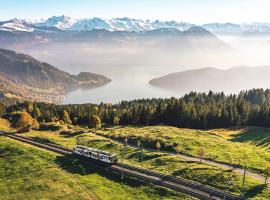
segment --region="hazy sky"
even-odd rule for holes
[[[12,18],[30,18],[32,19],[47,18],[54,15],[67,15],[76,18],[102,17],[103,18],[124,17],[148,19],[173,20],[180,21],[186,21],[200,24],[210,22],[233,22],[237,23],[244,22],[270,22],[270,0],[0,0],[0,20],[4,20]]]

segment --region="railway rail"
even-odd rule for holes
[[[195,182],[192,181],[163,174],[145,169],[128,165],[127,164],[119,163],[113,165],[109,165],[94,161],[86,160],[82,160],[87,162],[98,166],[99,167],[121,175],[121,177],[128,177],[137,179],[144,182],[151,183],[155,185],[167,188],[180,193],[186,194],[193,197],[204,200],[219,200],[223,199],[230,200],[242,200],[247,199],[243,197],[235,195],[225,191],[212,187]],[[35,146],[64,155],[73,155],[72,150],[66,148],[55,144],[47,143],[43,143],[35,141],[33,139],[11,134],[3,133],[6,137],[26,143]]]

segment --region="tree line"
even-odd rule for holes
[[[123,101],[117,104],[105,103],[93,104],[58,105],[45,103],[29,102],[18,103],[1,109],[3,115],[18,111],[27,111],[32,117],[40,122],[54,122],[58,121],[69,124],[80,125],[88,125],[92,127],[96,127],[101,123],[107,125],[153,125],[162,124],[186,128],[197,128],[201,129],[214,128],[222,128],[234,126],[259,126],[270,127],[270,90],[256,89],[251,90],[243,91],[238,94],[226,95],[223,93],[215,93],[211,91],[208,93],[200,93],[192,92],[180,98],[170,98],[164,99],[158,98],[127,101]]]

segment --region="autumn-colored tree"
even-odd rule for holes
[[[37,120],[33,119],[30,114],[26,112],[21,112],[23,113],[20,113],[19,119],[17,125],[18,132],[19,131],[25,130],[26,131],[31,129],[29,128],[33,128],[38,129],[39,127],[39,122],[38,124]]]
[[[197,154],[200,159],[200,163],[202,160],[203,156],[205,156],[206,152],[205,154],[205,149],[201,147],[197,150]]]
[[[99,111],[99,108],[96,106],[94,106],[92,110],[92,114],[95,115],[97,115]]]
[[[156,144],[156,148],[158,151],[159,153],[159,151],[161,147],[161,146],[160,142],[157,142]]]
[[[95,128],[96,129],[100,127],[101,123],[101,121],[99,117],[95,115],[92,115],[89,120],[89,128]]]
[[[33,123],[31,128],[36,129],[36,130],[40,128],[40,126],[37,120],[35,119],[34,118]]]
[[[68,113],[66,110],[63,110],[62,118],[63,122],[68,124],[72,124],[72,122]]]

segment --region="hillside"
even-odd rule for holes
[[[238,67],[232,68],[225,70],[213,68],[205,68],[180,72],[171,74],[151,80],[149,83],[154,86],[160,87],[165,89],[181,91],[182,92],[188,92],[192,91],[201,92],[207,92],[210,90],[217,92],[223,91],[229,93],[233,93],[248,89],[257,88],[269,88],[270,84],[269,83],[270,66],[252,67],[242,67]]]
[[[232,181],[234,185],[229,191],[240,195],[242,180],[243,176],[235,171],[196,161],[187,160],[175,154],[170,154],[163,152],[156,152],[155,144],[158,140],[161,145],[161,150],[175,144],[179,145],[181,153],[196,155],[197,148],[205,148],[206,154],[204,157],[229,162],[227,159],[231,156],[233,163],[241,164],[247,161],[249,167],[251,165],[255,166],[259,163],[263,167],[268,162],[269,154],[264,147],[253,147],[256,146],[244,141],[233,141],[232,139],[244,134],[248,136],[244,131],[238,130],[220,129],[208,131],[203,131],[191,129],[182,129],[166,126],[118,126],[103,128],[99,130],[88,130],[77,127],[71,128],[65,131],[54,131],[54,132],[42,130],[42,134],[44,141],[61,145],[65,147],[71,147],[77,144],[82,144],[90,147],[104,150],[118,155],[120,161],[125,163],[178,177],[184,178],[219,188],[225,190],[228,180]],[[270,190],[262,185],[262,181],[247,176],[245,187],[245,194],[248,199],[268,199]],[[38,141],[42,140],[40,131],[31,131],[22,135]],[[252,154],[248,154],[248,160],[243,160],[242,153],[247,152]],[[145,149],[136,148],[138,140]],[[262,139],[269,135],[269,130],[265,130]],[[127,138],[127,145],[122,141]],[[241,153],[237,154],[234,153],[240,149]],[[256,135],[255,130],[263,130],[258,128],[253,131]],[[97,131],[100,135],[93,134]],[[215,145],[217,139],[219,143]],[[228,148],[223,147],[228,144]],[[47,128],[52,125],[48,124]]]
[[[54,100],[50,99],[59,95],[63,95],[69,91],[75,89],[79,87],[97,87],[106,84],[111,80],[101,75],[88,72],[84,72],[77,75],[72,75],[66,72],[60,70],[54,67],[47,63],[41,62],[27,55],[17,53],[13,51],[2,49],[0,49],[0,89],[5,93],[12,95],[29,99],[45,101],[49,100],[50,101],[54,102]]]
[[[126,178],[121,183],[119,176],[99,169],[93,165],[91,166],[84,164],[77,159],[72,159],[67,156],[61,156],[57,154],[46,151],[0,136],[0,150],[1,154],[0,165],[0,178],[1,182],[0,187],[1,199],[14,199],[18,200],[31,199],[58,199],[81,200],[89,200],[104,199],[108,200],[115,199],[140,199],[144,200],[157,199],[182,199],[189,200],[194,199],[187,196],[174,193],[167,190]]]
[[[253,127],[218,129],[203,130],[179,128],[168,126],[119,126],[117,127],[112,127],[97,131],[100,135],[109,137],[110,135],[120,141],[124,141],[126,135],[130,144],[136,145],[137,140],[141,141],[145,148],[155,149],[156,142],[159,141],[161,145],[161,150],[172,152],[176,152],[176,146],[181,147],[181,153],[186,155],[197,156],[197,150],[202,147],[206,149],[206,154],[203,158],[211,159],[217,162],[226,163],[242,164],[246,161],[248,169],[259,173],[263,174],[265,168],[269,163],[270,154],[269,150],[270,146],[269,143],[270,129],[261,127]],[[244,162],[243,159],[243,155],[247,155]],[[113,136],[117,134],[117,138]]]

